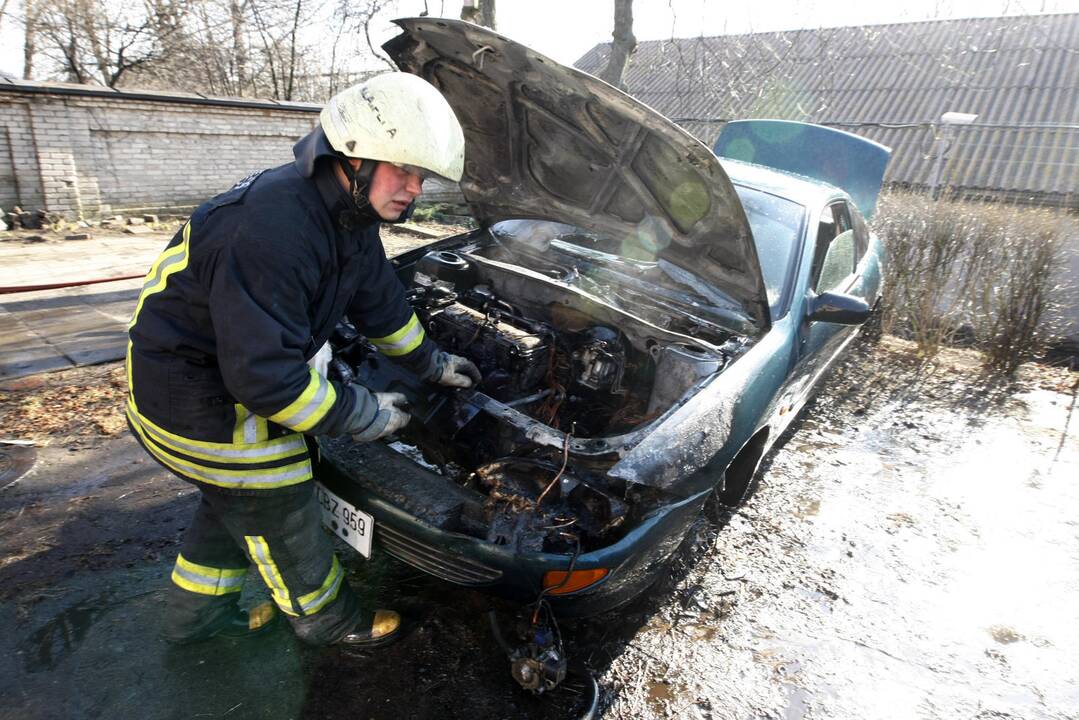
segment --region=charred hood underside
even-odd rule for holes
[[[466,137],[466,160],[461,189],[477,220],[486,225],[510,218],[548,219],[621,238],[630,254],[647,259],[662,257],[681,267],[690,268],[735,300],[742,311],[763,331],[769,323],[766,294],[749,225],[734,189],[714,154],[704,145],[655,111],[591,75],[566,67],[492,31],[464,22],[431,18],[397,20],[404,32],[383,46],[400,69],[422,76],[442,91],[459,118]]]

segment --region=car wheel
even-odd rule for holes
[[[722,485],[716,492],[716,499],[725,506],[735,508],[742,506],[756,490],[759,483],[758,472],[769,434],[768,428],[763,428],[748,441],[724,472]]]

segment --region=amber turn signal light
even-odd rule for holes
[[[582,570],[575,570],[571,572],[561,571],[547,571],[543,577],[543,586],[549,595],[556,595],[572,593],[587,587],[601,580],[608,574],[608,570],[604,568]]]

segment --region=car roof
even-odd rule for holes
[[[805,176],[747,162],[725,158],[720,158],[721,165],[733,183],[750,187],[791,200],[809,208],[813,208],[837,197],[848,198],[847,194],[841,189],[830,184]]]

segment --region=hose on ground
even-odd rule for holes
[[[144,272],[136,275],[128,275],[105,278],[101,278],[37,285],[11,286],[0,286],[0,295],[47,290],[68,288],[133,279],[146,277]]]

